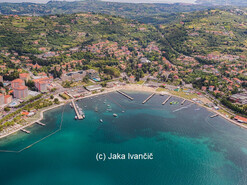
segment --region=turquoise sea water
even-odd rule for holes
[[[129,185],[228,185],[242,185],[247,184],[247,130],[239,128],[220,117],[210,118],[211,113],[204,109],[188,102],[183,105],[172,105],[168,103],[164,106],[160,105],[167,97],[156,95],[143,106],[142,101],[150,95],[148,93],[126,92],[136,99],[131,101],[119,94],[112,93],[78,101],[79,106],[84,108],[86,120],[74,120],[75,112],[69,105],[47,112],[42,122],[48,124],[44,127],[36,125],[26,129],[33,131],[30,135],[21,133],[0,140],[0,150],[13,150],[17,151],[33,143],[58,129],[62,119],[62,130],[20,153],[0,153],[0,185],[7,185]],[[113,153],[146,153],[153,153],[154,160],[116,160],[96,161],[96,153],[102,153],[108,154]],[[177,98],[173,98],[169,101],[182,101]],[[118,117],[114,118],[112,113],[117,113]],[[107,109],[113,109],[109,113]],[[98,112],[94,111],[97,106]],[[101,118],[104,122],[100,123]]]

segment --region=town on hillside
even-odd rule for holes
[[[1,48],[0,53],[0,109],[1,113],[0,124],[0,130],[29,123],[36,114],[45,108],[63,103],[70,100],[109,90],[117,87],[123,89],[129,84],[151,87],[159,91],[168,91],[173,94],[187,98],[211,108],[222,111],[229,117],[243,123],[247,123],[245,118],[247,114],[247,74],[246,41],[237,38],[243,38],[242,31],[247,28],[247,22],[243,17],[236,19],[233,24],[230,18],[239,15],[239,10],[224,11],[220,10],[208,10],[200,12],[202,17],[194,18],[194,13],[184,13],[180,15],[179,22],[175,24],[154,26],[150,24],[144,24],[114,16],[91,13],[82,13],[66,15],[52,15],[40,17],[13,15],[0,15],[0,21],[3,26],[0,29],[2,35],[0,39]],[[234,28],[232,30],[224,24],[227,19]],[[220,13],[221,19],[216,20]],[[208,21],[204,20],[207,15]]]

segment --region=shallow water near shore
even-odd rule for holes
[[[85,120],[74,120],[74,110],[68,105],[46,112],[42,121],[47,126],[34,125],[26,129],[32,131],[29,135],[21,132],[0,140],[0,150],[9,150],[18,151],[41,139],[58,129],[63,119],[62,130],[20,153],[0,153],[0,174],[1,184],[6,185],[79,185],[84,184],[91,185],[124,185],[128,184],[145,185],[171,184],[176,185],[241,185],[247,184],[247,130],[238,127],[220,117],[210,118],[213,113],[188,101],[183,105],[160,104],[168,97],[156,95],[145,104],[141,103],[152,93],[126,92],[135,99],[131,101],[118,93],[111,93],[81,100],[76,103],[83,108],[86,116]],[[117,153],[126,154],[153,153],[153,160],[116,160],[96,161],[96,153]],[[174,101],[182,102],[179,98],[173,97],[167,102]],[[117,118],[113,117],[113,113],[118,114]],[[98,120],[103,119],[103,124]]]

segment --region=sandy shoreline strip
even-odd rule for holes
[[[125,90],[138,91],[142,91],[159,94],[159,93],[163,92],[168,95],[170,95],[173,97],[177,97],[181,99],[186,99],[186,101],[188,101],[197,105],[205,108],[209,111],[219,115],[220,116],[230,122],[240,127],[247,129],[247,125],[242,124],[225,116],[225,115],[215,110],[198,103],[186,98],[175,95],[172,94],[166,91],[156,92],[157,89],[155,88],[139,85],[133,84],[129,84],[129,85],[111,88],[112,89],[105,89],[105,91],[98,93],[88,95],[83,97],[77,98],[75,99],[78,100],[88,98],[95,96],[105,94],[119,90]],[[0,136],[0,139],[8,136],[34,124],[35,122],[40,121],[44,118],[44,112],[57,108],[71,102],[71,100],[70,100],[68,101],[67,101],[58,105],[49,107],[43,110],[38,114],[40,114],[40,118],[31,122],[28,124],[18,128],[5,134]]]

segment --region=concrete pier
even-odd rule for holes
[[[79,119],[80,120],[84,118],[83,115],[79,114],[79,112],[75,104],[74,100],[72,100],[72,104],[76,114],[78,120]]]
[[[185,103],[186,99],[184,99],[181,104],[182,105]]]
[[[22,130],[21,128],[21,131],[26,133],[29,134],[32,132],[30,131],[29,131],[23,128]]]
[[[45,124],[39,121],[36,122],[36,123],[42,126],[45,126]]]
[[[164,104],[173,96],[169,96],[162,104],[162,105],[166,105]]]
[[[133,98],[121,91],[117,90],[116,92],[120,93],[121,94],[131,100],[135,99]]]
[[[150,95],[147,99],[142,102],[142,104],[144,104],[152,98],[155,94],[156,93],[154,93]]]
[[[212,118],[219,116],[220,115],[216,114],[211,116],[209,117]]]

